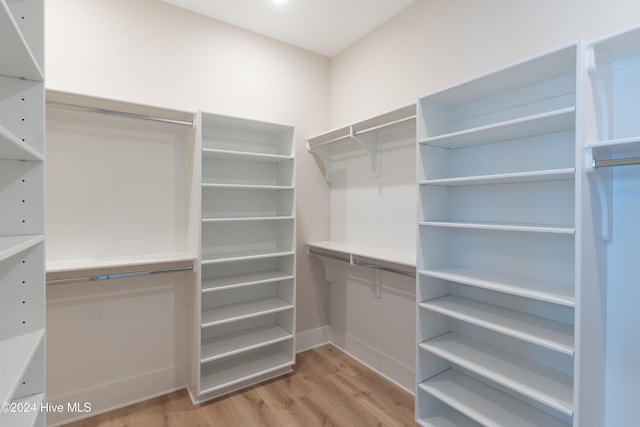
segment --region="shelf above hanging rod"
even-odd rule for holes
[[[627,157],[629,158],[611,159],[600,159],[592,158],[592,165],[594,169],[604,167],[610,167],[632,165],[636,165],[640,164],[640,157]]]
[[[58,279],[51,279],[46,281],[46,285],[56,285],[76,283],[87,282],[94,282],[115,279],[135,277],[159,274],[188,271],[193,271],[192,265],[187,267],[183,267],[173,268],[131,272],[100,275],[96,275],[80,277],[73,277]]]
[[[47,101],[47,107],[76,111],[88,112],[113,116],[158,122],[188,126],[193,126],[193,121],[189,121],[173,119],[148,115],[112,110],[69,104],[60,103]]]

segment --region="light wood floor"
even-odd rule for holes
[[[294,373],[200,405],[193,406],[185,390],[180,391],[81,421],[66,425],[70,427],[249,427],[258,426],[338,426],[414,426],[414,401],[413,396],[384,379],[330,344],[298,354]]]

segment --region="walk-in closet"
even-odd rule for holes
[[[0,0],[0,427],[234,426],[615,427],[637,425],[640,396],[640,271],[638,264],[640,197],[640,3],[634,0],[591,1],[425,0],[237,0]]]

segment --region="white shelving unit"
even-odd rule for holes
[[[640,388],[634,379],[640,377],[640,343],[632,338],[638,317],[637,302],[640,297],[636,283],[640,282],[640,272],[637,267],[637,241],[640,230],[637,219],[640,206],[638,195],[640,180],[640,123],[636,118],[640,103],[640,28],[635,28],[589,42],[585,49],[585,66],[582,74],[584,143],[583,162],[587,167],[582,177],[583,181],[581,209],[585,225],[583,235],[581,273],[583,284],[580,297],[583,328],[578,338],[583,349],[578,375],[589,379],[581,383],[580,394],[585,410],[580,419],[580,425],[628,425],[636,422]]]
[[[422,98],[418,101],[418,179],[420,195],[418,219],[417,290],[418,305],[416,418],[421,425],[464,425],[460,418],[471,425],[572,425],[575,408],[574,380],[576,281],[576,98],[578,46],[571,45]],[[444,421],[429,421],[438,410],[447,414]]]
[[[199,163],[202,186],[201,209],[201,238],[198,274],[199,300],[194,342],[195,366],[190,392],[194,402],[204,401],[291,371],[295,358],[295,216],[293,127],[204,113],[200,113],[198,122],[201,142]]]
[[[32,411],[0,414],[0,424],[15,426],[45,426],[45,416],[40,410],[40,403],[44,400],[45,382],[45,369],[44,350],[45,345],[44,236],[44,75],[43,71],[44,57],[44,6],[42,1],[27,0],[19,2],[0,0],[0,123],[0,228],[0,341],[0,402],[29,403]]]

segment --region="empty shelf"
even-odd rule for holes
[[[567,130],[575,128],[575,106],[563,109],[483,126],[426,138],[419,142],[445,148],[458,148],[495,142]]]
[[[485,223],[477,222],[449,221],[424,221],[419,224],[423,226],[450,228],[477,229],[483,230],[504,231],[530,232],[537,233],[564,234],[575,235],[575,227],[565,226],[518,224],[496,223],[483,222]]]
[[[491,387],[466,375],[455,370],[450,369],[419,385],[419,388],[481,424],[486,426],[551,427],[568,427],[568,424]]]
[[[473,269],[463,268],[448,268],[446,269],[440,269],[420,271],[420,275],[437,278],[472,286],[557,304],[572,307],[575,305],[574,289],[572,285],[539,280],[517,276],[506,275],[497,273]]]
[[[11,257],[44,241],[44,237],[41,235],[29,235],[27,236],[0,236],[0,262]]]
[[[240,287],[257,285],[259,284],[275,282],[292,279],[295,277],[292,274],[275,270],[273,271],[265,271],[226,276],[208,280],[204,280],[202,284],[202,292],[209,292],[219,290],[230,289]]]
[[[203,148],[202,153],[203,157],[205,157],[228,160],[241,161],[247,161],[269,163],[276,163],[293,160],[293,156],[250,152]]]
[[[420,307],[497,332],[569,355],[574,355],[574,327],[565,324],[505,308],[453,295],[421,303]]]
[[[234,189],[257,190],[292,190],[295,188],[292,186],[266,185],[239,184],[208,183],[203,183],[202,185],[203,189],[211,188],[226,189]]]
[[[244,217],[231,217],[223,218],[219,217],[213,218],[203,218],[202,221],[203,223],[222,222],[239,222],[262,221],[267,221],[288,220],[292,220],[295,218],[292,216],[267,216],[253,217],[248,216]]]
[[[418,424],[424,427],[481,427],[481,425],[451,408],[448,406],[442,406],[442,407],[429,411],[429,415],[427,417],[416,420]]]
[[[488,345],[482,342],[451,332],[422,343],[418,346],[423,350],[430,352],[457,365],[548,406],[569,416],[573,416],[573,380],[572,376],[517,355]]]
[[[293,335],[280,326],[275,324],[245,330],[237,333],[236,333],[210,339],[203,341],[201,347],[201,363],[207,363],[227,357],[254,350],[284,341],[293,339]]]
[[[227,360],[215,363],[207,367],[203,365],[200,389],[201,394],[205,394],[246,382],[258,377],[290,367],[294,363],[292,359],[283,353],[272,349],[267,349],[261,351],[236,358],[232,360]]]
[[[39,330],[27,333],[9,338],[0,339],[0,402],[8,402],[12,400],[20,382],[44,337],[44,330]]]
[[[288,310],[293,308],[293,304],[287,302],[278,298],[269,298],[267,299],[233,304],[214,308],[203,311],[201,318],[201,324],[203,328],[245,319]]]
[[[419,181],[421,185],[457,186],[487,185],[494,184],[521,183],[532,182],[570,180],[574,179],[575,175],[575,168],[565,168],[561,169],[540,170],[508,173],[484,175],[460,177],[431,179],[423,180]]]

